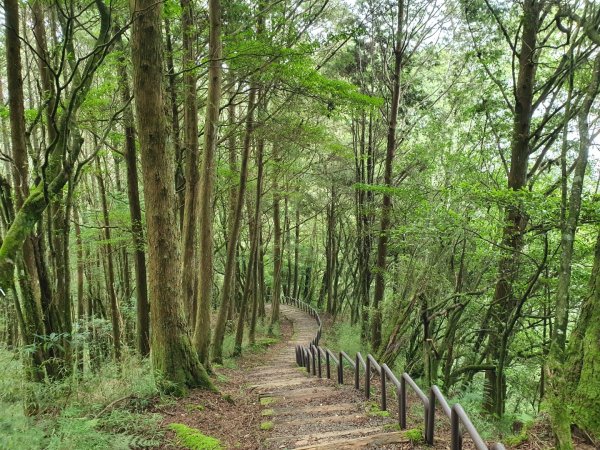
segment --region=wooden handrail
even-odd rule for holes
[[[481,437],[464,410],[458,403],[450,406],[438,387],[434,385],[429,389],[429,397],[425,394],[407,372],[402,373],[399,380],[386,364],[379,364],[371,354],[367,354],[366,361],[358,351],[353,359],[345,351],[339,351],[337,359],[333,352],[328,349],[319,346],[322,329],[322,323],[318,312],[311,306],[301,300],[284,297],[284,302],[295,306],[315,318],[318,326],[317,333],[308,346],[296,346],[296,360],[298,365],[306,368],[307,372],[322,377],[321,359],[325,357],[327,378],[331,378],[330,366],[332,361],[337,365],[338,377],[338,384],[344,384],[344,359],[351,366],[354,372],[354,383],[356,390],[360,389],[360,367],[363,366],[365,377],[365,397],[370,399],[370,378],[372,369],[380,376],[381,395],[380,406],[383,411],[387,409],[387,381],[391,381],[396,389],[398,404],[398,421],[401,429],[406,429],[407,395],[407,385],[414,391],[424,407],[424,428],[425,440],[428,445],[433,445],[434,441],[436,404],[440,405],[445,415],[451,420],[451,450],[462,450],[462,435],[461,424],[470,436],[477,450],[506,450],[502,443],[496,443],[488,447]]]

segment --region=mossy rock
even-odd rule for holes
[[[267,422],[262,422],[260,425],[260,429],[264,431],[267,431],[273,429],[274,425],[272,421],[265,421]]]
[[[198,430],[187,426],[188,425],[177,423],[173,423],[168,426],[176,435],[178,445],[190,450],[224,450],[224,448],[219,440],[213,437],[205,435]]]

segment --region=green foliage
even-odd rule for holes
[[[86,371],[81,377],[68,378],[60,382],[30,383],[23,379],[19,356],[0,347],[0,448],[20,450],[44,448],[49,450],[126,449],[157,447],[163,441],[163,434],[159,426],[163,416],[146,413],[152,399],[157,393],[155,382],[148,361],[125,355],[120,371],[111,363],[104,363],[97,372]],[[29,417],[24,414],[23,404],[33,399],[41,413],[35,417]],[[108,405],[118,400],[115,405],[106,409]]]
[[[179,423],[173,423],[168,426],[176,435],[178,444],[187,449],[192,450],[219,450],[223,449],[221,443],[218,439],[205,435],[198,430]]]
[[[343,350],[350,355],[360,352],[364,355],[368,354],[368,349],[362,341],[361,343],[361,330],[359,325],[353,325],[344,321],[340,321],[329,329],[325,328],[323,339],[324,344],[333,351]]]
[[[18,450],[43,448],[46,441],[46,431],[43,423],[35,423],[33,419],[25,416],[23,412],[23,407],[19,404],[0,401],[0,448],[8,450]],[[0,395],[4,392],[0,389]],[[4,380],[0,376],[0,381]]]

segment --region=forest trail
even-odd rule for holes
[[[271,428],[270,434],[264,443],[264,449],[335,449],[368,448],[405,449],[414,447],[402,432],[389,432],[390,426],[396,422],[391,417],[369,414],[366,402],[361,392],[349,385],[341,386],[336,384],[334,380],[309,376],[304,368],[298,367],[295,362],[295,346],[308,343],[315,335],[317,328],[314,318],[292,306],[281,304],[281,314],[293,323],[294,333],[290,340],[271,353],[262,365],[253,368],[246,381],[251,385],[248,390],[251,394],[259,396],[262,410],[264,428]]]

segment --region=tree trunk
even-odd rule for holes
[[[278,178],[278,166],[281,161],[277,142],[273,146],[273,153],[272,157],[274,162],[275,168],[272,175],[273,179],[273,215],[274,229],[273,233],[274,238],[273,257],[274,264],[273,273],[273,286],[271,312],[271,316],[269,328],[269,334],[272,334],[273,327],[279,320],[281,285],[282,251],[282,235],[280,219],[280,198]]]
[[[381,303],[384,299],[386,262],[387,256],[388,232],[392,207],[391,195],[385,190],[383,196],[377,253],[373,307],[373,313],[371,335],[371,343],[373,351],[378,351],[381,344]],[[395,60],[392,84],[392,95],[389,118],[384,175],[384,184],[387,188],[392,186],[392,169],[396,145],[396,133],[400,93],[400,76],[402,71],[403,57],[403,48],[404,6],[404,0],[398,0],[397,34],[394,49]]]
[[[199,155],[198,132],[198,119],[196,81],[194,68],[196,57],[194,50],[195,34],[194,20],[191,0],[181,0],[182,16],[183,66],[185,70],[183,75],[184,95],[184,144],[183,151],[186,155],[185,176],[185,193],[182,234],[182,242],[183,250],[181,264],[183,283],[184,304],[188,321],[194,330],[195,317],[197,302],[198,270],[196,270],[197,252],[197,209],[199,201]],[[207,201],[212,201],[210,197]]]
[[[591,143],[588,119],[589,114],[600,84],[600,56],[597,56],[594,65],[592,81],[589,85],[579,116],[578,124],[579,130],[579,152],[574,172],[567,214],[561,230],[561,245],[560,268],[556,298],[555,318],[547,366],[547,402],[556,442],[557,450],[573,449],[568,408],[569,400],[571,393],[567,383],[566,374],[568,367],[564,365],[566,361],[566,338],[569,316],[569,292],[571,281],[571,270],[575,239],[581,208],[584,179],[588,161],[589,148]],[[567,128],[565,124],[565,134]]]
[[[209,72],[208,93],[204,131],[205,141],[202,165],[202,177],[200,214],[200,265],[198,307],[194,336],[194,344],[202,362],[208,364],[209,360],[210,328],[210,305],[212,298],[213,270],[213,234],[212,230],[213,210],[213,196],[215,172],[215,158],[217,142],[221,92],[221,60],[222,56],[221,35],[221,7],[220,0],[209,0],[209,57],[210,61]]]
[[[254,278],[255,284],[250,321],[249,336],[249,341],[250,345],[255,345],[255,336],[258,307],[260,300],[259,296],[262,293],[260,275],[260,260],[262,255],[260,242],[262,233],[262,193],[263,171],[264,138],[261,136],[258,140],[256,151],[257,177],[254,223],[256,238],[256,246],[255,253],[256,257]]]
[[[170,27],[170,20],[166,17],[164,21],[165,27],[166,53],[166,65],[168,77],[168,88],[170,108],[171,135],[175,149],[175,187],[177,198],[176,209],[178,213],[180,229],[183,229],[185,196],[185,181],[183,163],[184,156],[180,136],[179,111],[177,97],[177,76],[174,66],[172,39]]]
[[[136,289],[136,341],[138,351],[143,358],[150,355],[150,324],[146,265],[145,244],[139,190],[134,120],[132,108],[128,104],[123,113],[123,117],[125,136],[125,150],[124,155],[127,177],[127,193],[131,222],[131,231],[134,248],[134,261]],[[119,79],[122,102],[127,104],[131,99],[130,88],[125,59],[123,55],[119,61]]]
[[[119,310],[119,306],[115,290],[115,277],[114,260],[111,239],[111,232],[105,184],[102,175],[102,170],[99,156],[96,160],[97,177],[102,205],[103,221],[104,230],[103,237],[106,243],[105,250],[107,265],[107,287],[111,310],[111,321],[115,361],[121,362],[121,319]]]
[[[493,315],[495,319],[490,336],[489,346],[492,360],[496,366],[495,370],[486,372],[485,406],[488,412],[501,416],[504,412],[505,398],[505,380],[504,369],[507,349],[503,342],[508,341],[504,335],[514,303],[513,285],[519,272],[519,254],[523,244],[522,235],[527,217],[520,204],[506,207],[506,217],[502,240],[502,247],[508,249],[499,261],[498,278],[495,289],[493,304],[497,312]],[[515,92],[515,103],[511,149],[511,159],[508,177],[508,188],[514,191],[518,191],[526,186],[527,180],[528,161],[530,149],[529,145],[536,67],[535,53],[539,23],[540,6],[538,0],[524,0],[523,29],[521,37],[521,48],[519,56],[519,70]]]
[[[151,0],[138,0],[132,13],[134,17],[132,31],[132,57],[134,77],[134,87],[141,155],[148,236],[148,265],[151,318],[151,344],[153,369],[161,375],[162,388],[180,393],[187,387],[213,387],[191,344],[187,332],[182,310],[182,289],[180,267],[177,263],[180,259],[180,238],[174,206],[176,200],[173,164],[174,157],[167,145],[167,133],[163,110],[164,103],[162,83],[162,70],[163,66],[160,30],[162,5]]]
[[[8,98],[12,163],[12,175],[14,186],[15,207],[21,210],[29,194],[28,177],[28,157],[25,137],[26,129],[24,113],[24,102],[21,60],[20,56],[21,46],[19,24],[19,3],[15,0],[5,0],[5,26]],[[33,278],[37,275],[32,237],[24,237],[22,256],[18,258],[19,276],[19,282],[21,289],[22,305],[18,304],[18,298],[15,294],[15,305],[21,313],[23,319],[21,332],[26,343],[34,344],[36,336],[42,336],[46,334],[41,311],[35,298]],[[45,358],[41,351],[32,354],[31,366],[27,373],[32,381],[41,381],[43,377],[42,364]],[[4,273],[6,280],[0,280],[0,285],[9,286],[14,285],[14,262],[9,257],[8,264],[0,268]],[[14,225],[14,210],[10,213]],[[10,239],[7,232],[4,239]]]
[[[253,86],[250,91],[248,102],[248,110],[240,171],[240,176],[237,195],[235,201],[235,206],[230,221],[229,236],[227,242],[227,252],[224,273],[224,280],[221,292],[221,302],[215,327],[212,347],[213,353],[213,361],[220,364],[222,363],[222,349],[226,323],[228,313],[232,299],[232,292],[234,292],[235,280],[234,275],[236,264],[237,245],[239,238],[243,207],[247,183],[248,173],[248,164],[251,145],[251,140],[254,127],[254,106],[256,94],[256,90]]]

